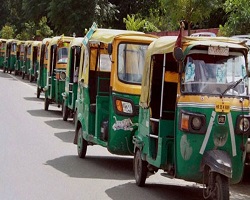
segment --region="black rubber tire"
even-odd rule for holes
[[[48,98],[46,97],[45,96],[44,106],[44,110],[47,111],[48,111],[49,105],[50,103]]]
[[[23,71],[22,73],[22,79],[26,78],[25,77],[25,73]]]
[[[141,157],[141,152],[138,148],[134,156],[134,173],[136,184],[141,187],[142,187],[146,184],[145,183],[147,176],[148,169],[147,168],[147,162],[142,160]]]
[[[211,200],[229,200],[229,182],[228,178],[223,175],[217,173],[215,174],[214,185],[214,191],[211,197]]]
[[[64,101],[63,103],[62,110],[63,120],[66,121],[67,121],[67,120],[69,116],[69,110]]]
[[[37,85],[37,98],[40,98],[41,90]]]
[[[81,126],[78,130],[77,128],[77,151],[79,158],[85,158],[87,150],[87,141],[83,138],[82,133],[82,129]]]

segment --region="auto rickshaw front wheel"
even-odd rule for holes
[[[82,130],[81,126],[78,130],[77,135],[77,148],[78,156],[81,158],[85,158],[87,149],[87,141],[83,138],[82,134]]]
[[[208,182],[206,193],[204,197],[206,199],[209,197],[210,200],[229,200],[229,181],[228,177],[225,176],[221,174],[214,172],[210,172],[209,177],[209,184]]]
[[[37,98],[40,98],[41,90],[37,85]]]
[[[147,168],[147,162],[143,160],[142,161],[141,155],[141,151],[138,149],[137,148],[134,158],[134,172],[136,184],[141,187],[145,185],[145,183],[147,176],[148,169]]]

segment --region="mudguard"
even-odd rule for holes
[[[211,171],[216,172],[225,176],[229,178],[232,178],[232,163],[230,158],[227,152],[220,150],[212,150],[205,152],[202,159],[200,170],[204,172],[204,168],[206,165],[210,167]]]

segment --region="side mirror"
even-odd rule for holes
[[[112,45],[110,42],[108,45],[108,54],[111,55],[112,53],[112,48],[113,50]]]
[[[183,61],[184,57],[184,54],[181,48],[179,47],[175,47],[174,50],[173,55],[176,61],[180,62]]]

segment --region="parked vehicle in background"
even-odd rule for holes
[[[216,34],[212,32],[196,32],[198,33],[194,33],[189,36],[191,37],[216,37]]]
[[[40,59],[40,52],[42,41],[33,41],[31,47],[31,56],[29,72],[29,81],[32,82],[37,80],[37,73],[39,69]]]
[[[48,48],[49,44],[52,39],[53,38],[44,38],[42,42],[40,52],[40,57],[39,66],[40,66],[37,73],[37,98],[40,98],[40,95],[46,85],[47,81],[48,61]]]
[[[22,68],[21,66],[22,75],[22,79],[26,78],[25,77],[29,78],[29,71],[31,63],[30,64],[31,60],[31,54],[32,42],[34,41],[25,41],[24,46],[24,62]]]
[[[80,64],[80,62],[81,54],[83,58],[85,48],[83,44],[83,37],[77,37],[79,38],[74,38],[71,42],[69,47],[68,58],[68,62],[66,71],[66,75],[65,92],[62,93],[63,99],[63,111],[62,113],[64,122],[65,121],[67,121],[68,117],[72,117],[74,116],[75,106],[75,102],[77,97],[78,83],[78,76]]]
[[[2,69],[4,65],[5,58],[6,48],[6,41],[8,40],[4,39],[0,39],[0,68]]]
[[[63,101],[62,93],[65,91],[66,69],[68,62],[68,50],[70,42],[73,40],[73,37],[61,36],[57,36],[52,38],[53,39],[49,42],[48,51],[48,63],[47,80],[46,85],[44,88],[45,93],[44,108],[46,110],[48,110],[50,104],[54,103],[58,104],[58,108],[62,105]]]
[[[145,34],[141,32],[107,29],[99,29],[92,26],[84,40],[86,47],[85,51],[80,63],[78,93],[76,103],[76,112],[75,123],[76,127],[74,143],[77,144],[78,155],[81,159],[85,157],[88,145],[100,145],[108,149],[112,154],[123,155],[133,155],[133,148],[132,138],[137,127],[138,119],[138,112],[139,96],[141,88],[141,77],[144,65],[145,55],[149,44],[156,39],[156,36]]]
[[[21,75],[22,71],[21,73],[21,69],[24,64],[24,58],[25,46],[24,48],[25,41],[18,41],[17,44],[17,57],[15,65],[15,75]]]
[[[204,184],[204,189],[203,193],[204,199],[229,200],[229,184],[235,184],[240,182],[243,175],[247,136],[250,132],[249,97],[248,88],[247,65],[246,60],[248,48],[245,44],[229,38],[215,37],[183,37],[180,48],[175,48],[176,38],[166,37],[161,37],[150,45],[146,57],[146,62],[142,80],[142,92],[140,97],[139,120],[139,126],[133,139],[135,146],[134,167],[136,184],[140,186],[144,185],[148,175],[156,173],[160,169],[164,170],[163,176],[171,177]],[[173,54],[178,61],[174,59]]]
[[[7,72],[11,73],[11,72],[15,70],[15,66],[17,57],[17,42],[19,41],[12,39],[8,39],[10,40],[7,40],[6,44],[5,55],[5,59],[3,71],[4,73]]]

